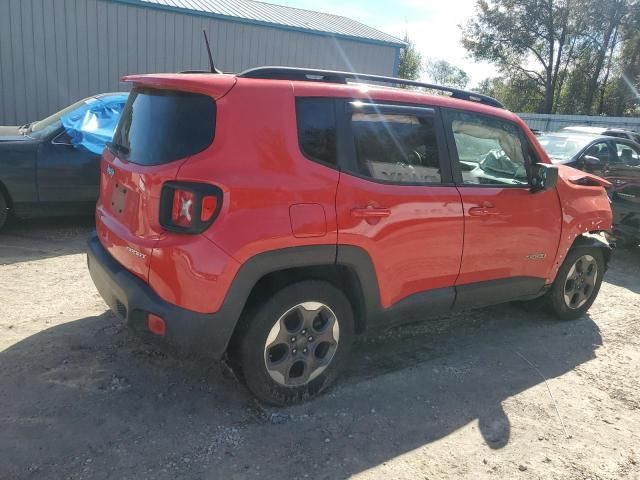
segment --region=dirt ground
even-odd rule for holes
[[[142,342],[107,311],[87,273],[84,247],[91,220],[76,220],[63,223],[39,222],[15,224],[0,234],[0,479],[242,479],[246,478],[327,479],[357,478],[430,479],[450,478],[595,479],[640,478],[640,250],[617,250],[599,297],[587,317],[566,324],[513,305],[490,308],[396,329],[359,342],[348,371],[328,393],[313,402],[285,410],[259,406],[221,365],[187,357]]]

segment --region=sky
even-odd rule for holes
[[[406,30],[424,58],[444,59],[466,71],[471,77],[470,87],[476,86],[481,80],[495,75],[495,68],[489,64],[475,62],[469,58],[461,43],[461,31],[458,25],[465,24],[474,12],[475,0],[397,0],[393,1],[377,0],[267,0],[268,2],[345,16],[402,39]],[[430,80],[423,73],[423,80]]]

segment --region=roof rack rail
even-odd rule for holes
[[[307,81],[338,83],[346,84],[348,79],[363,82],[375,82],[413,86],[446,92],[453,98],[472,101],[504,109],[504,105],[494,98],[481,94],[455,88],[404,79],[400,78],[350,72],[303,68],[272,66],[265,66],[246,70],[238,74],[237,77],[250,78]]]

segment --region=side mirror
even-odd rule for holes
[[[532,168],[531,191],[533,193],[552,189],[556,186],[558,178],[558,171],[557,167],[548,164],[540,163],[535,163]]]
[[[584,163],[585,166],[590,167],[597,167],[599,166],[601,162],[599,158],[593,156],[587,155],[585,155],[582,159]]]

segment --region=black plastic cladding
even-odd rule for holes
[[[494,98],[481,94],[444,86],[393,77],[382,76],[350,72],[277,66],[265,66],[246,70],[236,75],[239,77],[284,80],[311,81],[346,84],[348,79],[363,82],[374,82],[413,86],[446,92],[453,98],[476,102],[503,109],[504,105]]]

